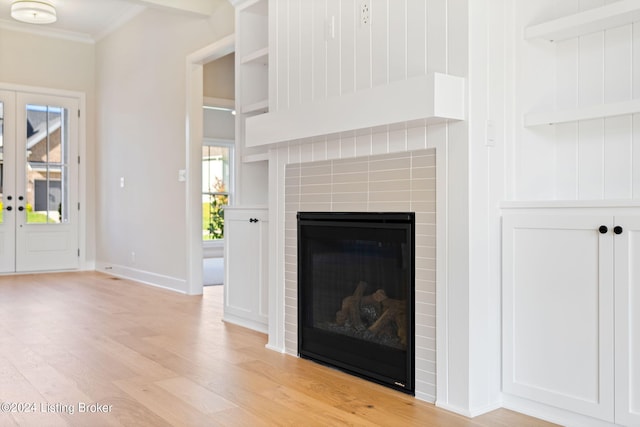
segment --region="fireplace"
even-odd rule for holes
[[[299,212],[298,217],[298,351],[300,356],[328,365],[408,393],[414,394],[414,359],[415,355],[414,332],[415,281],[414,266],[414,238],[415,218],[413,213],[343,213]]]

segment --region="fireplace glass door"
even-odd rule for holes
[[[410,213],[298,213],[298,270],[299,352],[302,357],[312,359],[412,394],[414,386],[414,215]]]

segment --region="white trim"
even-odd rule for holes
[[[203,291],[203,282],[202,261],[203,257],[202,234],[202,190],[201,186],[202,176],[201,153],[204,123],[202,109],[204,104],[203,71],[204,64],[215,60],[235,51],[235,35],[232,34],[187,56],[186,61],[186,144],[186,167],[187,175],[185,201],[186,207],[187,278],[185,286],[186,293],[192,295],[200,295]]]
[[[116,277],[134,281],[155,287],[186,294],[187,285],[186,280],[164,275],[160,275],[155,273],[120,265],[116,265],[99,261],[96,264],[96,270]]]
[[[226,312],[225,312],[223,316],[223,320],[225,323],[229,323],[244,327],[261,333],[268,334],[268,328],[265,324],[258,322],[235,316]]]

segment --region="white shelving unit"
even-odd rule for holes
[[[246,122],[248,118],[269,112],[269,61],[268,0],[236,0],[232,2],[236,8],[236,99],[237,123],[236,132],[240,153],[239,159],[242,164],[267,161],[266,149],[259,150],[246,146]]]
[[[621,0],[605,6],[592,9],[586,11],[528,27],[525,31],[525,38],[528,40],[539,38],[551,41],[559,41],[608,29],[632,23],[636,21],[640,20],[640,3],[636,0]]]
[[[525,39],[531,41],[538,39],[546,40],[552,42],[578,37],[640,21],[640,0],[621,0],[608,5],[588,10],[528,27],[524,32]],[[523,120],[524,126],[529,127],[610,117],[636,113],[640,113],[640,98],[629,101],[577,107],[572,109],[531,112],[525,114]]]
[[[527,127],[543,125],[563,123],[602,118],[638,113],[640,112],[640,100],[633,100],[625,102],[596,105],[577,108],[573,109],[531,113],[526,114],[524,118],[524,125]]]

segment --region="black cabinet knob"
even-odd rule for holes
[[[249,221],[251,223],[257,223],[259,220],[255,218],[250,218]]]
[[[604,225],[601,225],[599,228],[599,232],[602,234],[606,234],[608,231],[608,227]]]
[[[19,201],[23,201],[24,199],[24,197],[23,196],[19,196],[18,199]]]
[[[7,206],[6,209],[8,211],[12,211],[13,210],[12,206]]]
[[[18,209],[20,211],[24,211],[25,208],[23,206],[19,206]]]
[[[614,233],[618,235],[622,234],[623,230],[624,229],[620,226],[615,226],[614,229]]]
[[[8,197],[7,195],[7,200],[11,201],[13,198],[13,197],[9,195]]]

